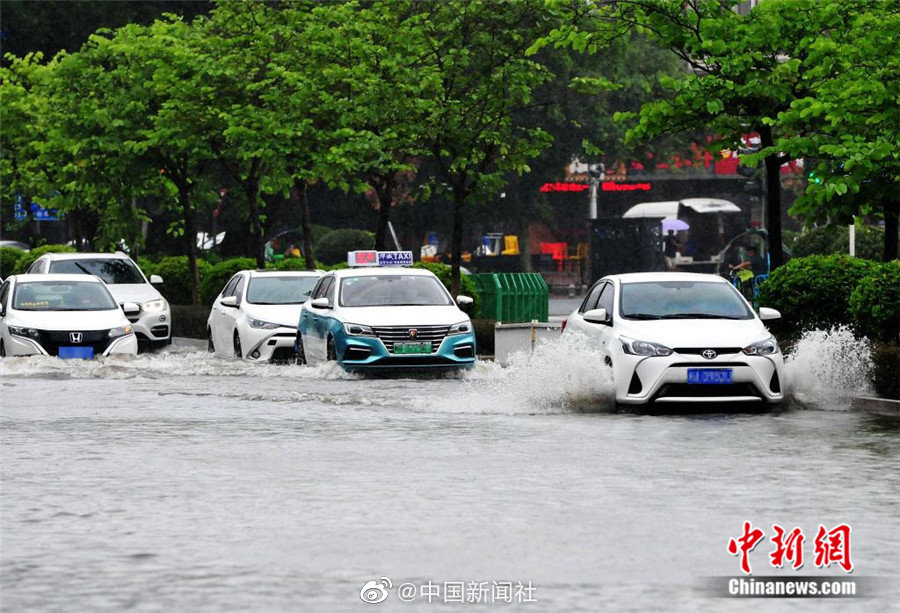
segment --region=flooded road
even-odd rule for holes
[[[0,362],[2,393],[2,498],[0,502],[0,605],[4,611],[184,610],[209,611],[480,610],[480,604],[444,604],[444,596],[401,603],[395,588],[402,583],[487,582],[532,583],[534,604],[493,603],[494,610],[654,610],[718,611],[889,610],[900,601],[900,422],[848,412],[847,394],[864,384],[846,351],[851,338],[809,338],[792,365],[796,399],[782,410],[761,414],[649,415],[614,413],[609,403],[610,383],[595,354],[585,346],[550,345],[504,369],[485,363],[463,377],[374,379],[346,375],[338,369],[247,364],[190,351],[90,362],[11,357]],[[750,556],[755,575],[826,575],[877,578],[881,591],[875,598],[837,601],[725,600],[706,597],[696,589],[704,576],[739,576],[739,559],[727,552],[728,539],[740,537],[744,520],[766,531],[766,539]],[[844,523],[852,527],[853,574],[813,566],[813,540],[820,523],[828,528]],[[802,528],[807,539],[803,571],[770,568],[772,524]],[[394,588],[383,603],[371,606],[359,598],[364,583],[388,576]]]

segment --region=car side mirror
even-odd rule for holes
[[[457,304],[461,306],[474,304],[474,298],[464,295],[458,295],[456,299]]]
[[[609,323],[610,319],[605,308],[587,310],[583,315],[584,320],[591,323],[605,324]]]
[[[141,308],[139,304],[132,302],[127,302],[122,304],[122,310],[126,316],[135,316],[140,314]]]
[[[310,301],[310,306],[317,309],[324,309],[331,308],[331,304],[328,298],[324,297],[320,297]]]
[[[237,297],[233,295],[222,298],[220,305],[227,307],[236,308],[238,305]]]
[[[156,274],[152,274],[150,277],[150,283],[155,285],[158,284],[163,284],[164,282],[163,278],[160,276]]]
[[[781,314],[778,310],[766,307],[759,307],[759,316],[761,320],[772,320],[781,318]]]

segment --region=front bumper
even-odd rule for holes
[[[444,368],[455,369],[472,367],[476,360],[476,348],[474,332],[465,334],[456,334],[445,337],[436,352],[428,354],[395,354],[388,351],[384,343],[378,337],[344,335],[335,338],[335,348],[339,364],[346,370],[387,369],[419,369]]]
[[[295,357],[295,344],[297,333],[294,328],[282,327],[274,329],[257,329],[248,327],[246,332],[241,336],[242,350],[245,358],[254,361],[262,362],[277,361],[287,361]]]
[[[12,356],[22,356],[39,355],[50,356],[51,354],[38,342],[32,339],[11,334],[9,343],[6,347],[7,355]],[[105,349],[99,354],[94,355],[107,356],[117,354],[136,355],[138,350],[138,343],[135,334],[133,333],[119,337],[111,341]]]
[[[721,355],[712,360],[706,360],[696,355],[674,353],[670,356],[659,357],[632,356],[623,352],[612,358],[616,385],[616,401],[621,404],[733,403],[763,402],[773,404],[781,402],[784,397],[783,386],[785,379],[782,353],[765,356],[747,356],[741,352]],[[688,369],[695,369],[732,369],[732,384],[687,384]]]
[[[168,343],[171,338],[171,316],[170,309],[167,308],[161,311],[147,313],[142,310],[138,318],[133,319],[129,318],[135,334],[140,342]]]

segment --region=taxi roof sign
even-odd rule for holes
[[[413,258],[412,251],[385,251],[365,250],[359,251],[348,252],[348,266],[353,267],[397,266],[411,266],[413,263]]]

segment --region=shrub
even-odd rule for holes
[[[793,257],[802,257],[815,255],[849,254],[849,228],[845,225],[827,225],[813,228],[795,238],[791,247]],[[857,257],[874,260],[880,260],[883,253],[884,232],[883,228],[858,224],[856,228],[855,248]]]
[[[160,275],[164,282],[160,291],[170,303],[179,304],[191,304],[192,281],[189,272],[187,256],[171,256],[161,259],[154,267],[154,274]],[[197,264],[201,283],[211,266],[202,259],[198,259]]]
[[[275,262],[271,262],[267,264],[267,268],[276,270],[293,271],[307,271],[305,259],[301,257],[296,257],[294,258],[287,258],[283,260]],[[317,260],[315,263],[315,269],[330,269],[321,262]]]
[[[325,234],[315,248],[315,255],[326,265],[334,265],[347,260],[347,253],[351,251],[371,249],[374,243],[374,234],[363,230],[353,229],[338,229]]]
[[[462,274],[461,279],[460,294],[472,297],[475,302],[470,306],[462,309],[469,314],[480,313],[481,300],[474,281],[467,275]],[[412,267],[428,270],[436,275],[449,291],[451,284],[451,273],[452,269],[451,265],[438,263],[417,262]]]
[[[139,256],[136,260],[136,263],[148,279],[152,274],[158,274],[156,270],[156,262],[147,257],[143,256]]]
[[[172,335],[180,337],[203,339],[207,339],[207,323],[210,311],[209,307],[202,305],[171,305],[172,325]]]
[[[768,279],[761,285],[758,298],[760,305],[777,309],[782,313],[782,319],[772,322],[773,329],[799,333],[807,329],[826,328],[850,322],[849,305],[850,296],[862,277],[872,269],[874,262],[844,255],[796,257],[771,273]]]
[[[476,338],[476,348],[479,355],[494,355],[495,350],[494,337],[494,332],[496,321],[491,319],[472,319],[473,328]]]
[[[900,372],[900,347],[896,344],[886,344],[877,346],[872,353],[873,368],[872,372],[873,386],[878,395],[884,398],[900,400],[900,378],[897,373]]]
[[[4,278],[15,273],[17,263],[21,256],[27,253],[20,249],[9,247],[0,247],[0,278]]]
[[[23,274],[33,262],[41,256],[47,253],[75,253],[76,249],[67,245],[55,244],[49,244],[33,249],[28,252],[20,252],[20,256],[15,265],[14,274]]]
[[[234,258],[223,261],[209,268],[201,282],[201,299],[203,304],[210,305],[214,302],[216,298],[230,278],[236,273],[243,270],[256,268],[256,260],[249,258]]]
[[[858,332],[865,335],[871,340],[900,341],[900,259],[891,262],[874,264],[868,274],[860,280],[849,299],[849,311],[853,319],[854,325]]]

